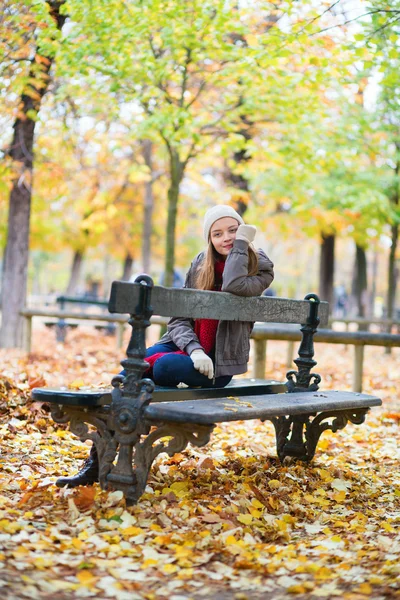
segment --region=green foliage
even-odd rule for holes
[[[53,97],[45,102],[39,114],[31,113],[38,126],[32,221],[32,243],[35,248],[71,246],[75,248],[106,247],[118,255],[140,245],[143,204],[143,185],[150,175],[139,156],[138,141],[145,138],[155,142],[158,167],[169,173],[169,186],[177,191],[185,173],[206,192],[196,201],[186,190],[182,198],[184,210],[179,211],[178,241],[186,248],[177,253],[181,264],[196,247],[194,224],[208,201],[234,201],[235,190],[224,188],[223,193],[201,180],[203,172],[212,170],[216,182],[226,165],[251,183],[250,211],[262,223],[272,218],[286,235],[290,235],[294,224],[311,236],[329,231],[352,236],[363,246],[399,219],[399,209],[390,202],[398,193],[399,135],[399,50],[398,41],[400,0],[387,4],[379,0],[370,0],[369,16],[359,22],[354,35],[348,27],[329,29],[339,22],[325,4],[306,0],[277,4],[269,2],[240,3],[224,0],[180,2],[173,0],[68,0],[62,9],[70,18],[62,36],[57,32],[46,1],[5,3],[4,39],[0,45],[0,66],[4,87],[0,98],[1,120],[9,127],[18,112],[18,100],[31,75],[43,69],[41,61],[30,63],[37,46],[42,56],[57,56]],[[167,216],[166,179],[158,184],[158,217],[154,227],[162,240]],[[4,227],[11,172],[5,160],[0,165],[0,208]],[[376,106],[365,108],[364,95],[370,81],[380,81]],[[186,216],[195,201],[199,215],[191,220]],[[232,157],[241,151],[247,159],[239,162]],[[0,134],[3,148],[9,134]],[[159,244],[154,251],[160,256]]]

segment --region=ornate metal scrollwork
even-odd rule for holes
[[[117,447],[110,425],[110,411],[106,408],[82,408],[63,405],[51,405],[51,416],[55,422],[64,424],[69,423],[69,430],[82,441],[90,440],[95,444],[99,460],[99,480],[102,488],[106,489],[107,485],[106,478],[112,467],[116,455]],[[92,425],[97,431],[89,431],[88,425]]]
[[[205,446],[209,441],[215,425],[184,424],[172,423],[161,423],[157,428],[150,432],[143,441],[139,441],[135,446],[134,460],[135,470],[135,485],[126,493],[127,505],[136,503],[145,490],[149,472],[154,460],[160,453],[165,452],[170,456],[185,449],[189,443],[197,447]],[[167,442],[163,442],[156,444],[156,442],[163,438],[170,438]]]
[[[271,421],[273,424],[275,429],[277,453],[279,458],[282,463],[284,459],[284,448],[291,430],[292,418],[288,416],[272,417]]]
[[[344,428],[348,422],[355,424],[362,424],[369,409],[367,408],[361,408],[338,411],[322,412],[317,415],[313,414],[305,415],[270,418],[275,428],[276,437],[277,453],[281,463],[287,457],[293,457],[303,461],[310,462],[314,456],[319,439],[323,432],[329,429],[334,432]],[[322,423],[328,419],[332,419],[332,421]]]
[[[150,301],[153,282],[149,276],[141,275],[134,281],[141,284],[138,304],[129,320],[132,330],[127,350],[127,358],[120,362],[125,371],[124,375],[120,375],[113,378],[112,406],[111,419],[114,432],[114,439],[118,447],[118,457],[117,464],[113,466],[107,478],[108,483],[113,487],[123,491],[127,499],[136,487],[137,476],[133,469],[133,450],[142,436],[148,434],[150,426],[145,423],[143,416],[143,410],[151,401],[154,384],[150,379],[142,379],[143,374],[149,365],[144,359],[145,353],[145,330],[150,324],[150,319],[152,312]]]
[[[311,460],[314,456],[319,439],[322,433],[329,429],[334,432],[345,428],[348,422],[355,424],[360,424],[364,423],[366,415],[369,410],[368,408],[358,408],[360,409],[355,409],[339,411],[325,412],[318,414],[313,420],[306,423],[305,440],[307,451],[307,461]],[[333,421],[322,423],[327,419],[331,419]]]
[[[321,375],[314,373],[307,373],[293,370],[286,373],[287,382],[286,385],[289,392],[308,391],[317,391],[319,388],[319,384],[321,381]],[[299,363],[299,358],[294,361]]]

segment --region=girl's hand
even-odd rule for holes
[[[197,349],[190,354],[190,357],[194,365],[194,368],[204,375],[208,377],[209,379],[213,379],[214,374],[214,370],[213,363],[210,357],[206,354],[205,354],[203,350]]]
[[[251,225],[241,224],[238,228],[237,230],[236,237],[237,240],[241,240],[245,241],[250,244],[254,239],[257,231],[256,227]]]

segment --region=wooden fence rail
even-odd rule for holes
[[[400,335],[396,334],[376,333],[371,333],[367,331],[348,332],[336,331],[328,329],[319,329],[315,335],[314,340],[315,343],[321,343],[353,345],[354,349],[353,372],[353,380],[352,389],[356,392],[361,392],[362,388],[364,349],[366,345],[389,347],[400,347]],[[299,342],[301,339],[301,333],[291,328],[270,326],[256,322],[252,334],[255,345],[255,358],[253,366],[254,377],[264,377],[266,360],[266,348],[267,340],[273,340],[288,341],[289,343],[287,362],[287,366],[291,368],[294,351],[294,342]]]
[[[339,323],[344,324],[347,330],[349,325],[353,324],[357,325],[359,330],[365,329],[369,329],[370,325],[377,325],[384,329],[388,331],[394,327],[398,329],[400,328],[400,321],[397,319],[377,318],[355,317],[348,317],[344,318],[338,317],[329,317],[329,327],[332,327],[333,323]]]
[[[124,328],[127,323],[127,315],[114,315],[98,313],[90,313],[61,310],[41,309],[23,309],[20,314],[24,317],[24,325],[23,348],[27,353],[31,353],[32,335],[32,320],[34,317],[55,318],[61,320],[67,319],[71,322],[80,321],[94,321],[112,323],[117,324],[117,349],[123,348],[123,334]],[[165,317],[154,316],[150,319],[152,324],[165,324],[169,321]]]
[[[319,329],[314,338],[315,343],[354,345],[353,374],[352,390],[361,393],[362,387],[364,352],[364,347],[367,345],[387,347],[400,347],[400,334],[372,333],[365,331],[348,332],[344,331],[336,331],[329,329]],[[258,378],[265,378],[265,372],[267,344],[267,340],[288,341],[287,364],[288,368],[293,366],[292,362],[295,350],[294,343],[301,341],[301,334],[297,326],[278,326],[262,323],[256,323],[251,335],[254,345],[253,377]],[[44,309],[23,309],[20,314],[25,318],[24,337],[24,348],[27,353],[31,352],[32,322],[33,317],[40,317],[86,321],[100,321],[117,324],[117,348],[121,349],[123,345],[123,335],[124,327],[127,323],[127,315],[120,315],[100,314]],[[154,315],[151,319],[151,324],[166,324],[169,319]]]

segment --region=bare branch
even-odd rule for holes
[[[377,30],[378,31],[398,20],[400,17],[400,10],[378,9],[374,9],[355,17],[347,20],[342,23],[338,23],[338,24],[327,27],[309,35],[315,35],[330,30],[340,27],[342,27],[350,23],[357,21],[365,16],[369,16],[375,14],[381,13],[381,12],[398,14],[399,16],[398,18],[391,22],[386,24]]]

